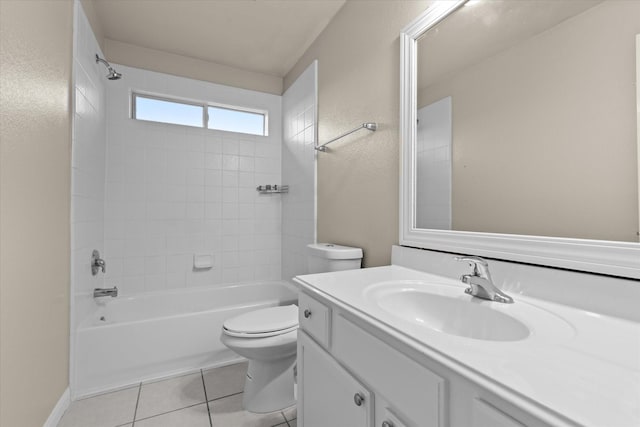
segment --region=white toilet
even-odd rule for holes
[[[276,411],[295,405],[294,388],[294,368],[296,360],[298,317],[298,308],[295,304],[255,310],[224,321],[221,341],[230,349],[249,360],[249,364],[244,388],[243,403],[244,409],[251,412],[263,413]],[[316,273],[361,268],[362,249],[330,244],[308,244],[308,261],[309,273]]]
[[[316,243],[307,246],[307,254],[308,274],[314,273],[331,272],[361,268],[361,263],[363,255],[362,249],[359,248],[337,245],[329,243]]]

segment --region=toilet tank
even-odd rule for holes
[[[363,253],[361,248],[357,248],[326,243],[316,243],[307,246],[307,255],[308,273],[314,273],[329,272],[362,268],[361,264]]]

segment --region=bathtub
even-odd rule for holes
[[[296,303],[297,299],[295,287],[287,282],[263,282],[212,288],[201,288],[126,296],[114,298],[102,298],[96,304],[96,310],[81,322],[77,331],[75,346],[75,377],[74,398],[82,397],[144,381],[215,366],[220,366],[241,359],[219,342],[223,320],[245,312],[266,307]]]

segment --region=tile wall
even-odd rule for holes
[[[282,267],[283,279],[288,280],[297,275],[306,273],[306,245],[315,242],[316,236],[316,151],[314,147],[316,140],[317,92],[317,61],[314,61],[284,94],[282,102],[283,114],[282,177],[284,184],[290,185],[290,193],[283,197],[282,208]]]
[[[106,280],[108,286],[117,285],[123,294],[258,280],[279,280],[281,276],[281,195],[259,195],[254,187],[266,184],[281,184],[281,97],[273,95],[163,74],[114,64],[114,68],[125,75],[122,80],[108,83],[107,92],[107,137],[105,215],[105,254],[108,265]],[[132,90],[190,100],[205,101],[235,106],[242,106],[269,111],[269,136],[258,136],[133,120],[130,116],[130,94]],[[193,268],[193,254],[212,254],[214,259],[214,268],[199,270]]]
[[[92,289],[96,287],[102,287],[104,283],[104,274],[93,276],[91,272],[91,254],[94,248],[103,252],[104,240],[105,157],[106,149],[106,119],[105,68],[95,62],[95,54],[102,54],[80,2],[76,1],[74,5],[74,17],[73,70],[74,75],[73,108],[71,199],[71,310],[70,317],[72,332],[93,309]],[[71,344],[70,365],[74,365],[75,333],[70,333]],[[70,369],[70,381],[73,387],[75,383],[75,369]]]
[[[76,21],[74,40],[74,113],[72,147],[72,204],[71,208],[72,250],[72,287],[78,309],[76,319],[81,320],[84,312],[90,308],[92,288],[103,286],[105,275],[92,276],[90,266],[92,249],[102,250],[104,246],[104,206],[105,184],[106,122],[105,101],[106,69],[103,65],[95,63],[95,54],[102,54],[80,3],[75,1],[75,17]]]

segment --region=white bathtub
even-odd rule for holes
[[[97,310],[82,322],[77,331],[75,354],[75,377],[74,398],[81,397],[143,381],[195,370],[200,368],[224,365],[240,358],[219,342],[223,320],[247,311],[265,307],[295,303],[297,299],[294,287],[286,282],[262,282],[214,288],[180,290],[105,299],[104,304],[96,304]]]

